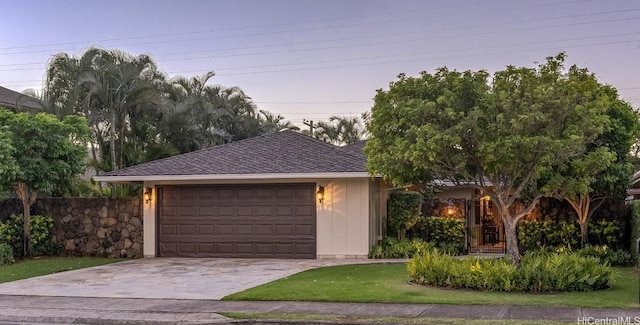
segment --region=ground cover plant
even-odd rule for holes
[[[26,260],[23,260],[11,265],[0,266],[0,283],[7,282],[61,272],[108,264],[123,261],[126,259],[114,258],[90,257],[45,257]]]
[[[599,308],[638,308],[638,276],[636,268],[612,268],[613,272],[609,285],[611,289],[585,292],[570,292],[547,294],[481,291],[466,289],[451,289],[409,284],[409,276],[406,263],[392,263],[388,264],[375,264],[353,265],[320,268],[303,272],[263,285],[224,297],[224,300],[301,301],[368,302],[452,304],[492,305],[569,306]]]
[[[524,255],[520,268],[515,267],[507,259],[491,259],[469,258],[458,259],[436,250],[417,255],[408,261],[408,269],[410,276],[415,283],[448,288],[459,288],[489,291],[522,292],[555,292],[590,291],[608,288],[612,272],[610,267],[596,258],[564,253],[532,253]]]

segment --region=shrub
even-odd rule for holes
[[[465,223],[464,219],[458,219],[452,218],[431,216],[426,218],[421,218],[416,226],[418,229],[418,236],[428,242],[433,243],[442,250],[452,255],[461,255],[465,250]]]
[[[521,251],[525,252],[531,250],[536,250],[542,247],[575,247],[579,244],[580,232],[579,226],[577,222],[557,221],[551,221],[523,220],[518,223],[518,231],[517,235]]]
[[[623,250],[611,250],[607,245],[601,246],[594,246],[588,245],[577,252],[578,256],[592,257],[596,258],[602,263],[606,263],[613,266],[628,266],[633,264],[633,259],[631,254]]]
[[[636,241],[640,236],[640,200],[636,200],[630,203],[631,209],[631,216],[630,220],[631,236],[630,240],[631,240],[630,246],[634,261],[638,261],[639,253],[637,250],[637,245]]]
[[[488,291],[523,292],[555,292],[588,291],[606,288],[612,272],[610,267],[606,263],[602,264],[597,258],[579,256],[575,254],[541,253],[527,254],[523,257],[521,268],[516,268],[506,259],[480,259],[472,258],[458,259],[436,250],[422,253],[410,259],[407,268],[414,283],[453,288],[463,288]]]
[[[53,227],[53,218],[39,215],[33,215],[30,220],[31,226],[31,231],[30,236],[33,247],[33,252],[34,256],[47,255],[56,255],[59,251],[60,247],[51,242],[50,237],[50,232]],[[14,256],[23,256],[23,215],[12,215],[4,222],[0,222],[0,243],[6,243],[12,247]]]
[[[388,207],[388,231],[389,235],[397,235],[397,239],[404,239],[407,230],[414,226],[420,218],[422,200],[422,196],[419,192],[405,191],[390,192]]]
[[[369,254],[369,258],[381,259],[386,258],[408,258],[413,256],[418,253],[434,249],[434,245],[426,242],[420,239],[416,239],[410,240],[406,239],[400,240],[390,237],[385,237],[380,243],[371,248]]]
[[[6,243],[0,243],[0,265],[7,265],[11,264],[15,262],[12,247]]]
[[[615,222],[602,219],[596,222],[589,222],[588,230],[589,236],[589,242],[593,244],[606,246],[611,247],[618,247],[618,240],[620,236],[620,229],[619,225]]]

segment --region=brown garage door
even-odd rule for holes
[[[158,206],[158,248],[159,256],[174,257],[237,257],[290,258],[316,258],[316,217],[314,184],[263,184],[257,185],[173,186],[159,187]]]

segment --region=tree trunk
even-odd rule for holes
[[[588,220],[584,219],[586,220],[579,220],[579,222],[581,233],[581,247],[583,248],[587,245],[588,241]]]
[[[519,268],[521,264],[522,257],[519,251],[516,229],[517,220],[512,220],[514,219],[511,215],[507,213],[502,215],[503,225],[504,225],[507,253],[510,259],[511,263],[515,266]]]
[[[32,247],[30,237],[30,232],[31,228],[30,221],[31,217],[30,213],[30,209],[31,205],[35,202],[37,195],[37,191],[29,191],[27,185],[23,183],[18,183],[15,190],[22,203],[23,207],[23,257],[27,258],[32,256]]]
[[[588,243],[588,222],[590,218],[594,211],[598,209],[603,203],[605,198],[603,197],[592,199],[590,194],[588,193],[582,195],[578,195],[576,199],[564,198],[572,207],[575,211],[578,217],[578,222],[580,226],[581,232],[581,247],[584,248]],[[592,202],[597,202],[593,208],[591,206]]]
[[[112,171],[118,170],[117,169],[116,156],[115,141],[116,131],[115,133],[116,121],[116,117],[115,112],[112,112],[112,116],[111,123],[112,123],[111,128],[111,136],[110,143],[111,149]]]

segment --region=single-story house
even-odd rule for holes
[[[341,147],[292,131],[281,131],[145,163],[96,176],[95,181],[112,182],[142,182],[144,189],[144,256],[187,257],[342,258],[366,258],[371,247],[384,237],[388,193],[394,189],[377,177],[371,177],[366,170],[366,158],[363,152],[364,141]],[[489,200],[475,189],[462,187],[449,187],[438,194],[440,209],[437,214],[458,218],[465,218],[468,231],[467,244],[470,252],[503,252],[505,247],[502,227],[496,212]]]
[[[0,86],[0,107],[4,107],[13,109],[17,109],[24,108],[33,110],[34,109],[41,109],[40,103],[35,99],[20,93],[4,87]]]
[[[365,168],[366,159],[362,151],[363,142],[343,147],[338,147],[293,131],[281,131],[145,163],[100,175],[95,180],[106,182],[142,182],[144,189],[144,256],[304,258],[366,258],[370,247],[382,236],[382,211],[386,211],[385,187],[379,178],[370,177]]]

